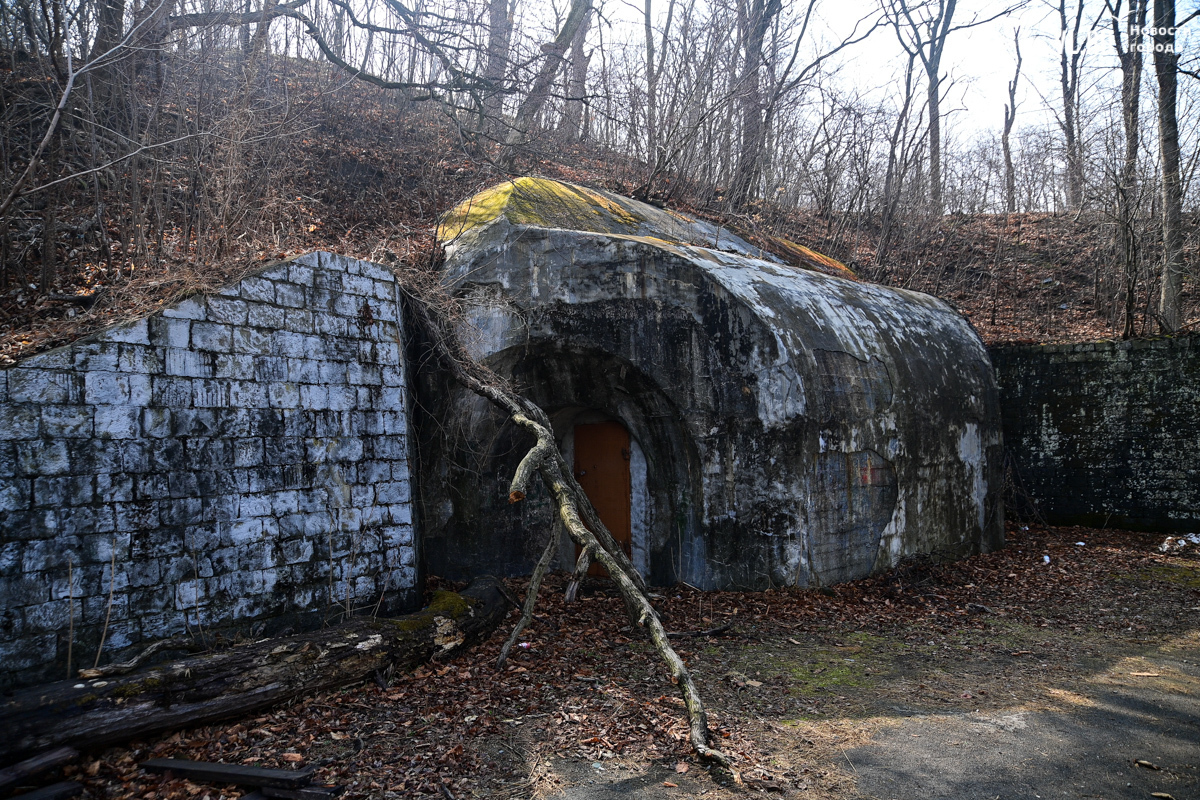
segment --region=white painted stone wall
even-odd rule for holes
[[[315,625],[347,612],[394,611],[415,601],[416,557],[410,491],[407,397],[400,308],[395,278],[386,267],[315,252],[271,267],[213,295],[193,297],[154,315],[22,362],[0,373],[0,688],[66,677],[70,668],[91,667],[103,638],[100,664],[119,659],[156,640],[183,634],[205,639]]]

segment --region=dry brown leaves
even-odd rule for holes
[[[649,644],[629,626],[619,599],[602,582],[576,604],[562,603],[563,576],[552,576],[543,589],[538,614],[502,673],[494,669],[503,631],[460,659],[395,677],[386,689],[372,683],[311,697],[248,719],[194,729],[94,755],[66,773],[84,782],[91,797],[181,800],[236,796],[237,789],[203,786],[141,773],[136,764],[147,758],[165,756],[281,767],[319,766],[318,780],[348,786],[348,797],[527,796],[539,764],[554,755],[597,762],[615,758],[697,769],[687,742],[683,704]],[[917,559],[881,576],[820,591],[702,592],[679,586],[656,599],[671,630],[697,631],[731,620],[734,626],[719,639],[676,639],[679,654],[694,667],[711,714],[710,725],[749,779],[776,781],[756,734],[765,719],[782,718],[790,689],[772,676],[711,675],[722,659],[755,642],[812,642],[857,631],[874,631],[905,640],[934,641],[1006,620],[1062,633],[1087,627],[1136,640],[1170,633],[1200,600],[1200,589],[1171,587],[1179,603],[1163,604],[1162,593],[1138,591],[1130,579],[1152,580],[1155,571],[1181,562],[1156,550],[1160,535],[1086,529],[1009,526],[1007,548],[947,565]],[[805,712],[817,719],[858,698],[805,699]],[[722,657],[703,655],[717,645]]]

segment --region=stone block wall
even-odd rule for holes
[[[1019,481],[1050,523],[1187,532],[1200,531],[1200,335],[1165,339],[1048,346],[1006,346],[990,350],[1000,389],[1005,445]]]
[[[253,635],[318,624],[346,613],[396,612],[416,600],[416,561],[408,457],[408,419],[400,305],[393,273],[375,264],[317,252],[270,267],[214,295],[193,297],[154,315],[22,362],[0,373],[0,688],[67,677],[69,668],[92,667],[103,637],[100,664],[120,659],[156,640],[177,636]]]

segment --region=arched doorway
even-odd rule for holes
[[[629,431],[617,420],[606,421],[574,425],[574,474],[604,525],[622,547],[628,557],[632,558],[632,492],[631,469],[632,451]],[[588,575],[606,576],[608,571],[598,563],[592,563]],[[576,559],[580,553],[576,546]]]

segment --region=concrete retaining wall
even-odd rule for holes
[[[22,362],[0,373],[0,688],[67,676],[69,667],[91,666],[104,635],[100,664],[119,659],[152,641],[181,634],[203,638],[305,627],[354,609],[399,610],[415,601],[416,559],[409,484],[406,383],[395,276],[378,265],[315,252],[268,268],[217,294],[188,299],[153,316]]]
[[[1047,346],[1017,346],[994,348],[991,353],[1000,389],[1005,443],[1020,481],[1049,522],[1171,531],[1200,531],[1200,337],[1192,335],[1168,339]]]

